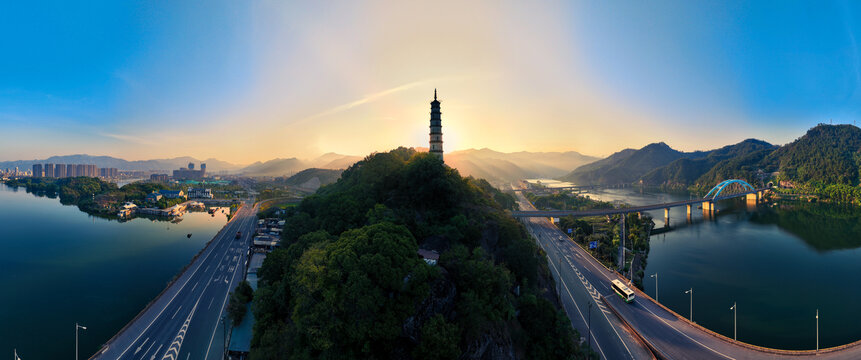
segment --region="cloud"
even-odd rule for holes
[[[157,142],[149,140],[139,137],[130,135],[110,133],[103,132],[99,132],[98,135],[105,137],[123,141],[128,142],[136,143],[136,144],[152,146],[159,145]]]
[[[468,79],[473,77],[465,76],[453,76],[451,77],[433,78],[407,83],[402,85],[378,92],[367,95],[362,98],[345,104],[339,105],[311,116],[305,118],[292,123],[289,125],[296,125],[316,119],[326,117],[352,109],[359,106],[372,102],[387,96],[414,88],[434,84],[438,84],[447,81]]]

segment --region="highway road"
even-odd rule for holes
[[[612,292],[606,282],[593,282],[584,275],[596,271],[609,271],[599,265],[585,263],[588,268],[581,265],[582,255],[577,254],[573,246],[561,232],[545,218],[522,218],[527,228],[547,254],[551,272],[557,281],[557,286],[563,306],[574,327],[585,337],[588,332],[589,315],[591,303],[591,345],[602,359],[650,359],[652,355],[646,346],[638,340],[604,304],[599,295],[609,296]],[[518,202],[522,210],[534,210],[533,206],[519,193]]]
[[[182,359],[221,359],[224,347],[223,330],[220,318],[225,315],[229,294],[244,277],[245,265],[252,234],[256,225],[258,205],[245,203],[234,216],[176,280],[137,317],[107,343],[92,359],[127,359],[131,360]],[[238,230],[242,233],[241,239],[235,239]]]
[[[648,358],[652,356],[633,333],[612,313],[612,308],[648,343],[656,357],[666,359],[765,359],[811,357],[819,359],[861,359],[861,344],[855,343],[840,349],[829,349],[815,353],[811,351],[792,352],[762,348],[735,342],[728,338],[715,334],[689,322],[679,315],[669,311],[632,286],[636,293],[636,299],[628,305],[609,288],[610,280],[617,279],[628,282],[615,272],[604,267],[585,250],[571,241],[566,235],[546,218],[522,218],[524,223],[547,253],[551,270],[561,289],[561,298],[572,323],[582,334],[586,333],[583,320],[589,303],[599,307],[602,311],[592,313],[592,333],[597,346],[593,346],[603,359]],[[535,208],[522,195],[516,194],[521,210],[529,211]]]

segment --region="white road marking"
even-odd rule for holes
[[[135,356],[149,340],[149,336],[136,350],[134,353]]]
[[[164,345],[160,345],[156,350],[154,353],[150,358],[150,360],[154,360],[156,357],[156,355],[160,350],[163,346]]]
[[[181,309],[182,307],[181,305],[173,315],[171,318],[172,319],[176,318],[175,317]]]
[[[214,298],[212,298],[207,308],[208,309],[210,309],[212,304],[214,300]]]
[[[184,322],[170,346],[167,350],[162,360],[176,360],[180,350],[192,318],[195,312],[200,299],[199,297],[187,318]]]
[[[677,332],[699,345],[715,353],[728,359],[734,360],[736,359],[717,351],[694,339],[685,333],[679,330],[653,312],[646,306],[641,306],[645,309],[655,317]]]
[[[143,359],[152,347],[154,346],[155,342],[153,342],[142,355],[141,359]]]
[[[150,322],[146,327],[128,346],[119,356],[120,359],[139,339],[152,325],[160,316],[163,312],[172,302],[176,297],[184,288],[190,280],[197,272],[202,264],[206,262],[215,250],[217,246],[212,248],[208,252],[205,257],[188,277],[181,287],[175,293],[168,302]],[[226,228],[235,224],[232,220],[236,218],[235,216],[225,227]],[[251,217],[249,216],[246,220],[244,224],[246,224]],[[219,241],[224,240],[223,234]]]

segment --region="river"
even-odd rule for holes
[[[75,347],[75,322],[88,327],[80,332],[80,359],[86,359],[145,307],[214,235],[226,222],[226,216],[219,212],[214,217],[206,213],[186,213],[180,222],[174,223],[139,218],[123,223],[90,216],[74,206],[62,206],[57,198],[41,197],[0,184],[0,286],[3,290],[0,296],[0,353],[11,355],[14,347],[23,360],[73,358]]]
[[[711,221],[704,221],[701,210],[694,210],[691,225],[686,222],[685,207],[672,208],[670,216],[672,231],[652,236],[644,282],[645,291],[655,299],[655,279],[649,275],[658,273],[659,301],[683,316],[689,316],[692,297],[684,291],[693,288],[693,321],[729,337],[733,337],[733,304],[738,303],[738,340],[758,345],[786,349],[813,349],[816,345],[816,311],[819,310],[820,348],[837,346],[861,339],[861,309],[856,305],[861,293],[858,283],[861,263],[861,209],[842,205],[777,201],[777,205],[761,205],[750,209],[742,200],[728,200],[718,203],[719,215]],[[690,199],[691,195],[643,191],[637,188],[594,191],[588,196],[605,201],[619,200],[638,205]],[[663,226],[664,211],[651,212],[657,227]]]

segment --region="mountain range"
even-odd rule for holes
[[[354,163],[362,159],[362,157],[332,153],[328,153],[314,159],[306,160],[295,158],[288,158],[284,159],[280,158],[271,160],[264,162],[256,162],[250,165],[244,167],[236,172],[248,176],[271,176],[275,177],[282,176],[289,176],[310,168],[338,170],[347,168]]]
[[[244,166],[209,158],[211,159],[201,160],[191,157],[179,157],[168,159],[139,160],[131,161],[126,160],[109,156],[96,156],[84,154],[76,154],[72,155],[52,156],[46,159],[8,161],[0,162],[0,169],[14,168],[17,167],[22,170],[31,169],[33,164],[43,164],[47,163],[58,164],[94,164],[100,168],[116,168],[120,170],[139,171],[168,171],[182,167],[186,167],[190,163],[194,163],[197,169],[200,163],[206,163],[208,172],[233,172],[242,168]]]
[[[456,169],[464,176],[472,176],[478,178],[483,178],[494,184],[507,183],[529,178],[555,178],[564,175],[572,169],[593,161],[599,158],[584,155],[574,151],[562,152],[520,152],[504,153],[484,148],[479,150],[473,149],[452,152],[445,154],[445,163]]]
[[[285,176],[294,174],[309,168],[334,169],[344,169],[353,163],[361,159],[361,157],[329,153],[313,159],[303,160],[294,158],[286,159],[275,159],[264,162],[257,162],[250,165],[236,164],[212,158],[204,160],[186,156],[167,159],[137,160],[131,161],[109,156],[96,156],[84,154],[53,156],[45,159],[29,160],[6,161],[0,162],[0,169],[13,169],[17,167],[22,170],[31,169],[33,164],[93,164],[101,168],[116,168],[120,170],[139,171],[169,172],[175,169],[187,167],[188,163],[194,163],[197,169],[201,163],[207,164],[208,173],[239,173],[251,176]]]
[[[650,144],[640,149],[625,149],[603,159],[579,167],[558,179],[581,184],[611,185],[639,183],[646,185],[683,188],[691,186],[700,187],[711,186],[725,179],[738,178],[753,182],[778,175],[774,179],[796,184],[843,184],[857,186],[861,177],[861,129],[851,125],[833,125],[819,124],[791,143],[781,146],[773,145],[757,139],[748,139],[739,143],[708,151],[683,152],[673,149],[663,142]]]

